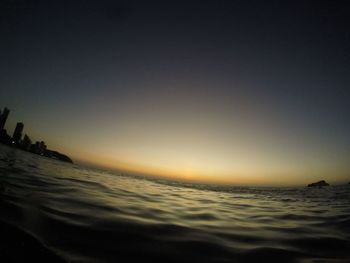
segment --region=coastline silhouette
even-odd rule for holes
[[[73,163],[72,159],[66,155],[56,151],[48,149],[44,141],[37,141],[33,143],[29,136],[25,134],[22,140],[22,136],[24,128],[24,123],[20,122],[17,123],[14,131],[12,137],[8,134],[5,128],[6,122],[8,118],[10,111],[6,106],[2,112],[0,109],[0,143],[19,149],[39,155],[54,159],[65,162]]]

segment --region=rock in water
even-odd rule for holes
[[[318,187],[329,186],[329,184],[323,180],[313,183],[309,184],[308,183],[308,187]]]

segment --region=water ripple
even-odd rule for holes
[[[209,185],[133,176],[81,167],[63,163],[0,146],[0,201],[1,209],[0,220],[13,224],[29,233],[44,245],[70,262],[193,262],[193,260],[205,262],[258,262],[262,260],[270,262],[348,262],[350,255],[350,186],[342,186],[319,189],[298,188],[238,187]]]

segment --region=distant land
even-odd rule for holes
[[[22,139],[22,134],[24,129],[24,125],[22,122],[18,122],[13,133],[12,137],[8,134],[5,128],[5,125],[9,115],[10,111],[6,106],[2,112],[0,109],[0,143],[19,149],[39,155],[69,163],[73,163],[72,159],[66,155],[56,151],[48,149],[44,141],[37,141],[33,143],[29,136],[26,133]]]
[[[319,181],[314,183],[308,184],[308,187],[320,187],[329,186],[329,184],[324,180]]]

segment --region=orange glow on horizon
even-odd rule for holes
[[[71,119],[64,119],[64,124],[57,127],[45,126],[46,135],[42,136],[49,147],[67,154],[74,160],[81,160],[101,167],[138,173],[204,182],[238,184],[279,185],[301,185],[323,179],[331,182],[348,181],[350,148],[340,140],[330,140],[327,134],[307,122],[299,123],[299,119],[287,118],[270,105],[260,104],[257,98],[242,94],[232,98],[219,96],[213,88],[207,87],[207,95],[201,96],[206,83],[192,87],[187,83],[182,83],[166,88],[153,89],[150,83],[144,82],[142,86],[145,92],[130,100],[126,108],[117,108],[119,104],[109,106],[111,110],[106,110],[95,116],[94,108],[89,104],[88,112]],[[36,130],[43,122],[39,119],[37,125],[31,126],[33,130],[28,130],[29,134],[39,134]]]
[[[230,172],[206,171],[187,168],[167,169],[154,166],[150,166],[134,163],[128,163],[106,158],[96,159],[92,163],[90,158],[87,159],[80,159],[81,162],[102,168],[103,169],[107,169],[129,173],[132,173],[186,181],[208,183],[228,184],[239,185],[259,185],[272,186],[305,185],[313,181],[316,181],[320,179],[325,179],[329,182],[337,183],[342,182],[347,180],[347,174],[346,169],[340,169],[334,168],[333,172],[330,173],[322,170],[310,170],[296,169],[287,171],[285,170],[272,170],[257,168]]]

